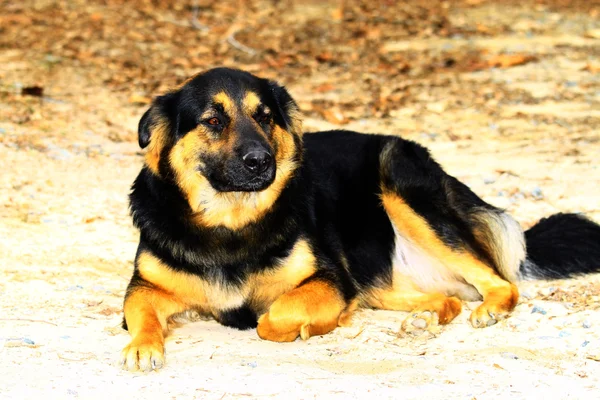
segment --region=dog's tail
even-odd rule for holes
[[[529,280],[536,279],[555,279],[566,278],[579,275],[600,272],[600,226],[580,214],[564,214],[560,213],[543,219],[531,228],[525,232],[525,237],[527,253],[527,258],[521,263],[520,270],[521,279]]]

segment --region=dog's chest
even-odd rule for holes
[[[306,240],[300,239],[294,245],[287,256],[279,259],[272,265],[258,266],[254,268],[255,272],[249,274],[242,279],[232,279],[220,274],[214,274],[212,279],[181,271],[174,270],[149,253],[142,254],[138,260],[138,268],[143,279],[162,289],[173,296],[175,301],[182,303],[188,308],[202,313],[216,316],[228,311],[248,307],[258,314],[266,312],[271,304],[281,295],[293,289],[301,282],[313,274],[316,269],[316,259],[309,244]]]

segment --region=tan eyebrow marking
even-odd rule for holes
[[[224,109],[225,112],[229,115],[234,115],[235,108],[233,100],[224,92],[220,92],[213,97],[213,101],[222,105]]]
[[[244,112],[248,115],[253,115],[257,110],[261,102],[259,97],[255,92],[249,91],[245,96],[242,103],[243,109]]]

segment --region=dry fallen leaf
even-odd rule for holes
[[[316,59],[321,62],[327,62],[332,60],[333,59],[333,55],[331,52],[325,51],[316,56]]]
[[[490,67],[509,68],[514,66],[523,65],[535,60],[536,60],[536,57],[530,55],[516,54],[503,54],[491,57],[487,62],[487,65]]]
[[[596,74],[597,73],[600,73],[600,64],[595,64],[589,63],[581,70],[586,71]]]
[[[327,121],[331,123],[340,125],[346,123],[347,121],[340,109],[336,107],[333,107],[323,110],[323,116]]]
[[[600,29],[591,29],[593,30],[589,30],[584,33],[584,37],[589,38],[596,39],[600,39]]]
[[[335,89],[335,88],[336,87],[329,83],[324,83],[314,88],[314,91],[318,93],[322,93],[331,91]]]
[[[133,94],[128,98],[129,103],[134,104],[150,104],[152,100],[152,99],[146,96],[141,95],[137,94]]]

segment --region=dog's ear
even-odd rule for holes
[[[288,130],[294,130],[298,127],[299,119],[299,109],[296,103],[288,92],[284,87],[273,81],[269,81],[269,87],[275,102],[276,109],[275,122]]]
[[[152,118],[152,113],[155,106],[153,105],[145,112],[139,122],[138,127],[138,142],[140,147],[143,148],[147,147],[150,141],[151,134]]]
[[[157,124],[166,122],[168,126],[176,132],[179,126],[179,117],[176,104],[177,104],[178,94],[173,92],[155,98],[151,106],[143,115],[138,124],[138,142],[140,147],[144,148],[148,146],[150,142],[152,134],[152,131]]]

